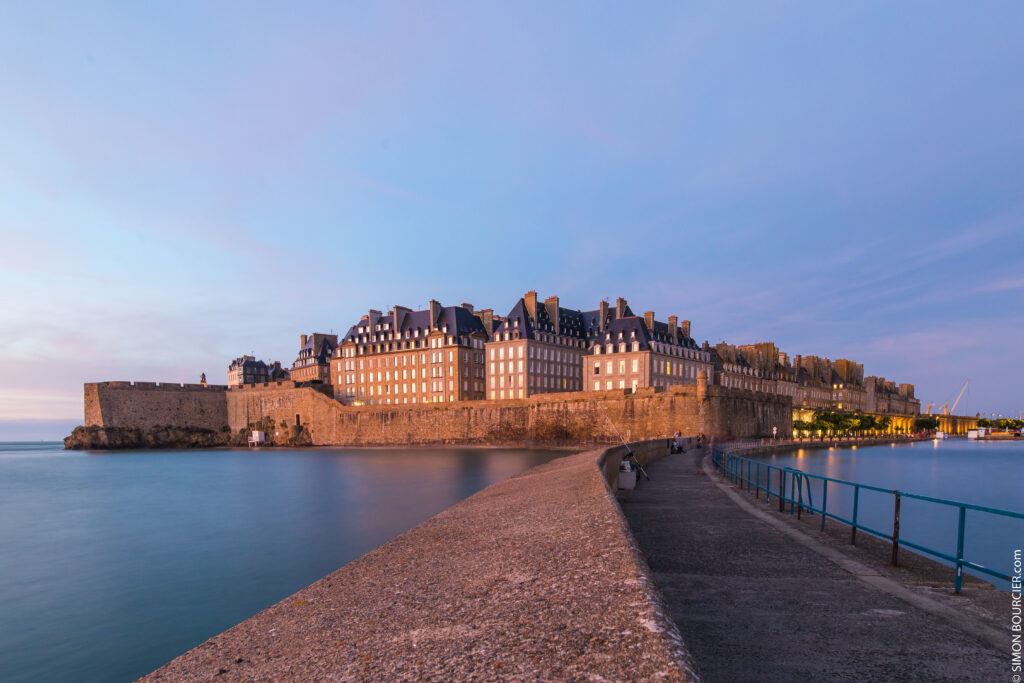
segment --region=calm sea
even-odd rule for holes
[[[0,443],[0,681],[129,681],[276,602],[490,484],[562,455],[558,452],[485,449],[350,450],[323,449],[236,451],[65,452],[59,444]]]
[[[834,478],[910,493],[1024,513],[1024,441],[991,442],[948,439],[905,444],[850,448],[804,449],[762,457],[768,462]],[[965,558],[1007,574],[1012,566],[1012,551],[1024,547],[1024,521],[968,510],[966,514]],[[958,508],[903,498],[901,502],[900,537],[955,556],[957,538]],[[894,495],[861,490],[858,521],[887,534],[892,532]],[[851,519],[853,502],[852,488],[833,486],[828,491],[828,512]],[[812,491],[815,506],[820,506],[821,485],[815,481]],[[1008,583],[981,575],[1005,589]]]

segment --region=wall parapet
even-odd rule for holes
[[[178,383],[132,381],[102,381],[104,382],[86,383],[86,386],[95,386],[109,389],[134,390],[191,391],[214,392],[223,392],[228,390],[227,385],[209,385]]]

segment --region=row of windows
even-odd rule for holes
[[[585,347],[585,341],[581,339],[560,335],[550,334],[539,332],[534,332],[535,341],[579,348],[581,349]],[[517,340],[521,338],[518,331],[510,332],[496,332],[492,341],[496,342]],[[518,321],[515,321],[517,327]]]
[[[371,369],[385,367],[414,365],[427,363],[428,353],[410,354],[398,356],[387,355],[376,358],[341,361],[342,369],[348,371],[357,369],[361,370],[365,367]],[[444,362],[446,355],[448,363],[455,362],[455,351],[450,350],[446,352],[442,351],[430,352],[429,357],[429,362],[434,363]],[[472,355],[473,362],[483,363],[483,354],[475,351]],[[470,352],[464,350],[460,353],[462,362],[468,363],[470,359]]]
[[[577,391],[581,389],[581,380],[573,378],[517,374],[519,375],[511,375],[491,376],[489,384],[491,389],[517,386],[522,387],[528,383],[530,390],[539,389],[566,390]]]
[[[672,345],[660,344],[655,342],[651,344],[651,350],[656,353],[686,358],[696,360],[708,360],[708,358],[701,352]],[[623,341],[616,344],[611,343],[607,343],[603,345],[594,345],[592,348],[593,355],[597,355],[617,353],[636,352],[641,351],[640,342],[636,341],[628,342]]]
[[[549,360],[561,362],[574,362],[579,363],[581,359],[581,355],[577,353],[533,345],[528,345],[529,349],[528,357],[543,360]],[[502,360],[506,358],[506,346],[497,347],[493,346],[490,349],[490,360]],[[525,345],[509,346],[507,358],[511,359],[515,357],[523,358],[524,354],[523,349]]]

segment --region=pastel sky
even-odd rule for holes
[[[773,339],[786,352],[856,359],[872,374],[915,384],[922,401],[949,401],[970,376],[970,390],[957,412],[1014,414],[1023,409],[1021,340],[1024,333],[1024,5],[1015,2],[483,3],[216,3],[2,3],[0,15],[0,440],[6,424],[35,425],[16,436],[62,436],[82,418],[82,382],[103,380],[224,381],[229,360],[244,353],[292,362],[301,332],[346,330],[368,308],[423,307],[430,298],[506,312],[527,289],[583,310],[624,295],[635,310],[689,318],[697,341],[746,343]]]

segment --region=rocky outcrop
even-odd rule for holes
[[[295,447],[312,445],[312,440],[308,429],[304,426],[275,425],[269,418],[232,433],[226,426],[219,431],[196,427],[158,426],[147,429],[120,427],[78,426],[64,441],[64,449],[79,450],[153,449],[178,449],[231,447],[244,447],[248,445],[248,437],[253,430],[263,431],[267,437],[264,446]]]
[[[215,431],[210,429],[191,427],[159,426],[145,430],[128,427],[100,427],[92,425],[76,427],[72,434],[64,439],[64,448],[78,450],[86,449],[93,450],[170,448],[209,448],[229,445],[231,433],[227,430]]]

